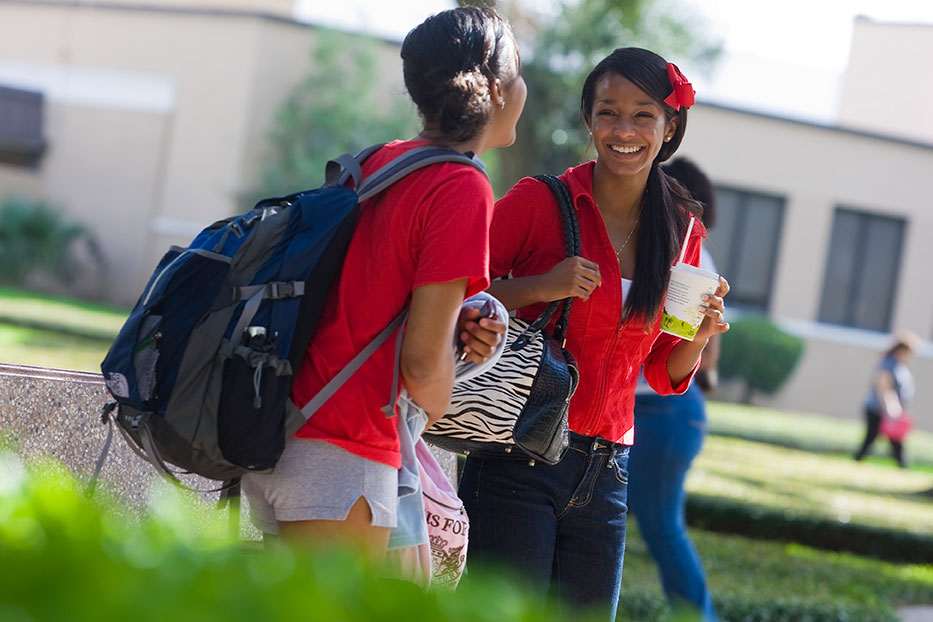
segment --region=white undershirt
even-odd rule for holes
[[[622,292],[622,296],[623,304],[629,293],[632,284],[632,280],[622,277],[621,280]]]

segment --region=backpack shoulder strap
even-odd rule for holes
[[[471,166],[485,174],[485,168],[481,160],[450,148],[444,147],[426,146],[413,149],[395,158],[364,179],[358,187],[358,195],[361,202],[379,193],[407,175],[417,170],[433,164],[445,162],[454,162]]]
[[[354,156],[345,153],[327,162],[325,169],[325,185],[345,185],[351,177],[355,187],[359,186],[362,176],[361,166],[364,161],[374,153],[383,147],[386,143],[377,143],[362,150]]]
[[[408,312],[407,307],[395,317],[385,329],[380,333],[323,387],[310,400],[301,410],[303,417],[307,420],[343,385],[404,321]],[[397,377],[394,384],[397,386]]]
[[[471,166],[485,173],[484,165],[479,159],[450,148],[426,146],[411,150],[395,158],[359,183],[358,188],[359,201],[372,197],[407,175],[414,171],[436,163],[447,162],[456,162]],[[407,314],[407,307],[397,315],[383,331],[378,335],[360,352],[300,410],[306,421],[341,387],[403,322]],[[351,158],[354,162],[360,163],[383,145],[376,145]],[[345,159],[334,162],[346,171],[353,168]],[[344,172],[341,178],[344,182],[348,173]],[[398,361],[396,360],[395,373],[398,374]],[[394,394],[389,406],[395,404]],[[397,387],[398,383],[396,377],[393,386]]]

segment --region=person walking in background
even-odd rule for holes
[[[866,432],[864,440],[853,458],[860,462],[869,451],[879,432],[885,433],[889,438],[892,454],[901,469],[907,466],[903,451],[903,439],[912,424],[907,408],[914,392],[914,381],[913,376],[907,364],[921,341],[914,333],[905,331],[895,335],[892,344],[883,356],[875,371],[864,405],[864,410],[866,421]]]
[[[488,232],[494,196],[486,175],[470,166],[445,162],[418,170],[364,203],[343,266],[297,374],[291,399],[301,408],[407,306],[408,314],[396,369],[396,339],[390,337],[288,442],[273,474],[246,474],[241,483],[250,503],[251,519],[266,534],[278,534],[292,542],[353,543],[374,560],[383,559],[392,527],[396,526],[401,456],[396,404],[387,403],[399,387],[393,373],[397,368],[409,397],[435,421],[449,406],[455,366],[455,335],[464,340],[465,358],[479,364],[489,356],[505,328],[505,322],[467,321],[460,315],[462,300],[488,287]],[[364,161],[364,176],[409,150],[428,145],[443,146],[478,155],[489,149],[511,145],[526,96],[518,50],[508,23],[492,10],[471,7],[453,9],[433,15],[407,35],[401,48],[405,84],[423,119],[423,129],[415,139],[390,142]]]
[[[629,506],[637,521],[639,530],[657,564],[662,586],[674,612],[674,620],[712,622],[718,620],[707,585],[702,563],[686,530],[684,482],[692,461],[701,450],[706,430],[705,393],[715,388],[720,334],[711,337],[704,351],[699,370],[687,391],[680,395],[661,396],[640,379],[636,392],[634,414],[637,443],[631,448],[629,462]],[[703,223],[709,231],[715,224],[715,205],[714,188],[708,177],[691,160],[678,158],[661,168],[675,179],[703,205]],[[700,268],[717,272],[705,246],[701,251]]]
[[[660,333],[661,313],[672,267],[685,243],[685,262],[697,265],[705,229],[698,220],[685,241],[691,215],[701,207],[659,167],[679,148],[686,129],[687,108],[693,104],[694,90],[677,68],[653,52],[637,48],[619,48],[595,66],[583,84],[580,109],[598,158],[569,169],[562,176],[577,210],[583,256],[567,258],[559,211],[549,186],[533,177],[520,180],[496,205],[490,231],[491,277],[512,276],[492,283],[488,290],[521,318],[533,321],[551,301],[576,296],[568,324],[566,347],[579,363],[580,383],[569,405],[570,448],[557,465],[531,464],[524,458],[481,459],[468,456],[459,488],[471,521],[470,564],[475,561],[507,563],[541,593],[549,591],[560,605],[587,605],[615,619],[624,558],[629,446],[634,442],[633,423],[634,386],[643,363],[649,383],[662,394],[685,392],[709,338],[729,329],[723,318],[727,282],[721,279],[717,292],[705,298],[704,319],[693,342]]]

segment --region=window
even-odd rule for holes
[[[0,164],[11,164],[21,166],[35,166],[46,146],[42,133],[43,129],[43,98],[41,93],[0,86]]]
[[[903,219],[873,214],[840,207],[836,209],[824,278],[819,317],[819,321],[878,331],[888,331],[898,277],[905,223]]]
[[[729,281],[731,288],[727,304],[753,310],[768,311],[783,220],[785,200],[781,197],[750,192],[730,188],[716,187],[716,225],[708,234],[707,248],[713,257],[718,271]]]

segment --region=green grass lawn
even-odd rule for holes
[[[703,562],[710,589],[721,616],[743,602],[754,601],[763,609],[767,604],[793,600],[801,604],[816,605],[834,603],[848,606],[854,610],[890,610],[903,605],[933,603],[933,565],[895,564],[844,553],[830,553],[791,543],[771,542],[690,529],[690,535]],[[636,620],[625,602],[640,599],[643,594],[653,595],[660,599],[662,591],[653,560],[638,533],[637,521],[631,520],[627,539],[621,610],[630,614],[621,619]],[[729,619],[743,619],[725,615]]]
[[[763,443],[733,438],[710,436],[688,475],[687,488],[689,492],[777,509],[787,515],[809,515],[839,521],[894,528],[933,535],[933,499],[920,493],[933,487],[933,477],[924,471],[899,469],[892,466],[866,463]]]
[[[933,535],[933,499],[920,493],[933,487],[933,434],[915,430],[906,443],[913,465],[910,470],[898,470],[886,456],[885,442],[876,443],[876,457],[858,464],[849,457],[863,434],[862,421],[713,402],[709,403],[709,437],[687,480],[690,494],[779,511],[788,517],[807,516]],[[933,565],[894,564],[849,554],[821,551],[793,543],[755,540],[731,534],[711,533],[694,529],[690,531],[706,568],[712,589],[728,620],[772,620],[767,617],[747,617],[744,607],[792,606],[796,603],[835,603],[874,615],[864,619],[885,620],[894,606],[933,602]],[[95,372],[129,311],[0,288],[0,361]],[[655,568],[632,522],[626,561],[622,611],[626,620],[663,620],[665,615],[638,609],[638,602],[651,608],[663,602]],[[848,613],[818,618],[797,617],[784,611],[773,615],[775,620],[808,619],[857,620]]]
[[[722,402],[708,402],[708,430],[711,435],[734,437],[765,442],[819,453],[836,454],[848,461],[862,440],[864,433],[864,424],[861,418],[845,419],[816,414],[777,410]],[[933,432],[914,429],[905,442],[906,454],[916,469],[926,470],[933,475]],[[887,465],[893,464],[889,456],[888,443],[880,437],[873,446],[872,455],[868,460]]]
[[[9,288],[0,288],[0,362],[85,371],[99,371],[101,362],[128,314],[128,310],[105,305],[77,301],[27,292]]]
[[[45,330],[0,324],[0,358],[3,362],[61,369],[100,372],[100,364],[109,348],[110,341],[89,339]]]

